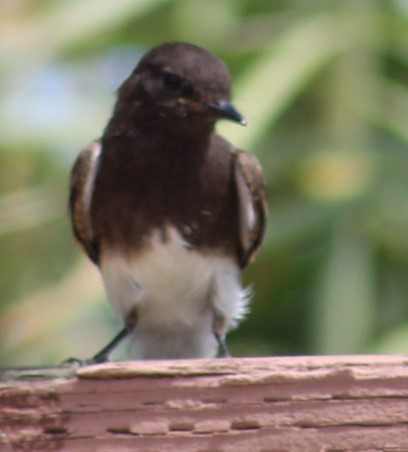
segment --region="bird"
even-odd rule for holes
[[[267,212],[264,180],[261,167],[254,154],[236,148],[214,131],[216,122],[222,118],[245,126],[247,122],[231,102],[231,76],[225,63],[202,47],[184,42],[167,42],[153,48],[142,57],[134,70],[119,88],[113,112],[100,138],[92,141],[81,150],[71,170],[69,205],[72,228],[76,240],[93,263],[99,268],[109,301],[123,320],[123,329],[99,352],[84,363],[89,364],[108,361],[111,353],[124,338],[129,338],[129,357],[134,360],[208,358],[229,355],[225,337],[247,314],[251,290],[242,287],[241,271],[257,254],[264,236]]]

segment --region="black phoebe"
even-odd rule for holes
[[[244,125],[245,120],[230,102],[230,75],[225,65],[211,53],[192,44],[173,42],[156,47],[144,56],[128,79],[120,86],[114,111],[101,139],[92,142],[82,150],[72,170],[70,200],[71,218],[75,236],[89,257],[100,269],[110,301],[124,319],[125,328],[88,363],[105,361],[113,348],[128,334],[131,338],[131,356],[136,359],[196,358],[216,356],[219,345],[223,355],[228,355],[224,335],[245,316],[249,294],[240,284],[240,270],[255,256],[263,237],[266,213],[265,194],[261,167],[252,154],[237,149],[214,132],[216,120],[225,118]]]

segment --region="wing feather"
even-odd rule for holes
[[[238,150],[235,155],[235,178],[237,190],[239,209],[239,240],[240,238],[239,254],[240,264],[242,268],[254,259],[259,249],[264,235],[266,223],[267,211],[266,197],[262,169],[256,157],[252,154],[244,151]]]
[[[98,239],[94,236],[90,219],[90,209],[93,193],[94,184],[99,165],[99,159],[101,151],[101,144],[99,140],[94,140],[82,149],[75,163],[71,172],[70,194],[69,201],[72,228],[76,239],[80,245],[94,263],[98,265],[99,253],[99,246]]]

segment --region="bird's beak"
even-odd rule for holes
[[[230,101],[226,100],[222,100],[214,102],[210,102],[206,105],[213,111],[221,118],[227,119],[245,126],[247,125],[247,121],[235,108]]]

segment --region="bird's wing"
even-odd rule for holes
[[[99,257],[99,246],[98,239],[94,236],[90,219],[90,209],[95,179],[99,165],[99,159],[101,151],[101,144],[99,139],[91,142],[82,149],[72,169],[71,174],[69,204],[72,226],[75,237],[80,245],[84,250],[92,261],[97,265]]]
[[[255,258],[263,238],[266,224],[267,209],[265,189],[262,170],[260,165],[257,159],[254,155],[244,151],[238,150],[235,154],[234,168],[238,199],[239,213],[239,238],[240,242],[239,251],[240,266],[244,267]]]

